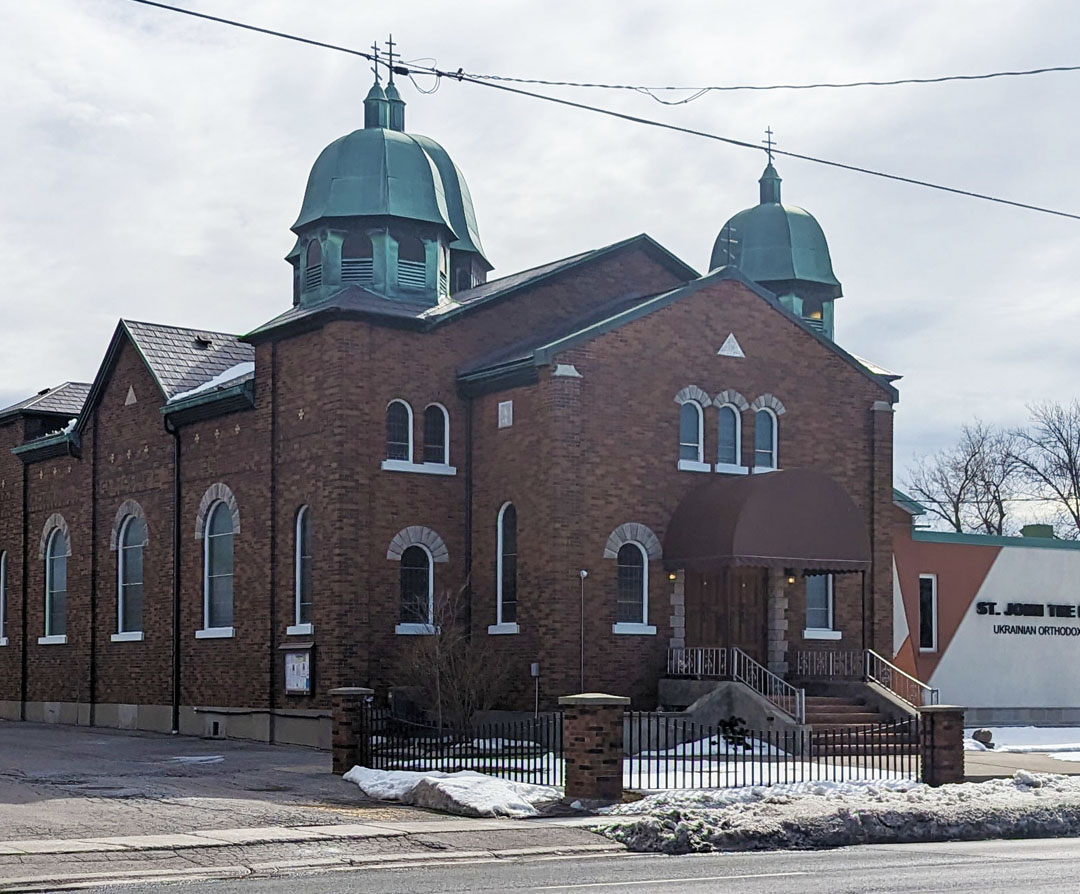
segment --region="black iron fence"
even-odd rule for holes
[[[742,787],[805,782],[890,781],[920,778],[920,720],[916,717],[892,723],[831,728],[802,728],[791,731],[751,730],[738,723],[726,723],[716,726],[700,724],[675,716],[649,712],[627,712],[625,776],[626,788],[645,790]]]
[[[544,714],[534,718],[474,724],[462,729],[451,729],[397,716],[389,709],[367,704],[363,706],[360,763],[374,769],[454,772],[469,770],[515,781],[541,785],[562,786],[565,782],[562,714],[556,713]]]

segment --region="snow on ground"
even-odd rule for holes
[[[537,805],[558,800],[563,796],[560,789],[510,781],[469,771],[446,773],[438,771],[384,771],[355,766],[344,775],[344,780],[355,783],[368,797],[381,800],[394,800],[407,804],[470,816],[495,816],[524,817],[538,815]]]
[[[633,850],[678,853],[732,850],[833,847],[857,844],[1075,835],[1080,832],[1080,778],[1018,771],[1013,778],[932,788],[923,784],[900,780],[872,783],[806,783],[734,790],[664,792],[633,803],[608,809],[613,821],[599,824],[595,830]]]
[[[971,737],[975,729],[965,729],[964,750],[973,751],[990,750],[1009,753],[1036,753],[1049,752],[1060,753],[1080,752],[1080,728],[1074,727],[988,727],[992,735],[993,749],[987,749]]]
[[[724,755],[757,754],[779,755],[786,753],[777,747],[753,738],[748,738],[746,747],[730,743],[721,735],[681,743],[674,747],[663,750],[639,752],[642,757],[698,757]]]

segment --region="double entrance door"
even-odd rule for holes
[[[691,647],[737,647],[762,664],[767,663],[767,570],[760,568],[732,567],[716,572],[687,572],[685,583],[685,614],[686,646]]]

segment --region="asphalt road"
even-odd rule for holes
[[[315,894],[355,894],[461,894],[465,892],[525,892],[601,894],[619,892],[673,894],[730,894],[843,894],[847,892],[971,892],[1005,894],[1012,892],[1080,892],[1080,841],[1073,839],[1043,839],[1039,840],[856,847],[827,851],[700,855],[677,857],[642,855],[588,858],[549,858],[374,868],[297,876],[115,888],[119,892],[197,891],[201,894]]]

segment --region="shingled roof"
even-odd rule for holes
[[[81,410],[92,387],[89,383],[67,382],[58,386],[44,390],[33,396],[0,411],[0,420],[22,412],[48,414],[67,417],[77,417]]]
[[[254,361],[254,348],[240,341],[235,335],[211,331],[124,320],[121,324],[127,331],[167,399],[196,388],[237,365]]]

